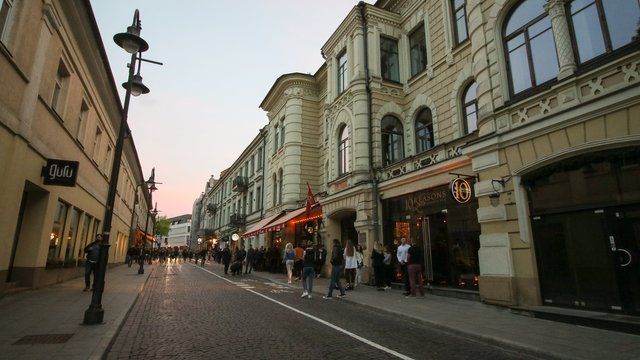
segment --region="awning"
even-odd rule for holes
[[[262,228],[264,227],[282,215],[282,213],[277,213],[277,214],[270,216],[259,221],[244,233],[241,235],[244,237],[248,237],[258,235],[259,233],[263,233]]]
[[[287,222],[292,219],[306,212],[306,207],[302,207],[291,212],[278,219],[271,224],[264,227],[264,232],[277,231],[285,227]]]
[[[151,242],[155,242],[157,240],[150,234],[146,233],[143,231],[139,229],[136,232],[136,241],[139,242],[140,242],[144,239]]]

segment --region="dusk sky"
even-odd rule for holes
[[[179,2],[166,0],[91,0],[93,9],[116,83],[125,83],[128,72],[126,65],[131,56],[113,42],[113,35],[125,31],[132,23],[135,8],[139,10],[142,26],[141,37],[149,43],[149,50],[143,53],[143,58],[163,62],[163,66],[143,62],[141,72],[145,84],[152,92],[131,99],[128,119],[146,180],[154,166],[158,190],[152,194],[161,216],[171,217],[191,213],[193,204],[211,175],[219,178],[220,172],[229,167],[268,121],[266,114],[259,106],[276,79],[283,74],[297,72],[314,74],[323,63],[320,49],[358,1],[354,0],[243,0],[192,0]],[[372,5],[376,0],[367,0]]]

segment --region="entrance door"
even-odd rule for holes
[[[640,242],[640,207],[632,208],[612,208],[537,216],[532,221],[543,301],[548,304],[606,311],[622,311],[632,313],[638,313],[640,301],[640,292],[638,262],[637,256]]]

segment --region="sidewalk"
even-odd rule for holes
[[[505,344],[519,348],[524,352],[552,359],[640,359],[640,336],[567,324],[512,314],[509,309],[484,304],[480,302],[426,294],[424,298],[405,298],[399,289],[383,291],[364,285],[358,286],[343,299],[325,300],[321,299],[328,289],[328,278],[314,279],[314,297],[311,301],[347,301],[417,319],[447,331],[498,345]],[[46,288],[22,292],[0,299],[0,352],[2,359],[100,359],[117,332],[153,270],[152,266],[145,265],[145,275],[137,275],[137,266],[129,267],[122,265],[108,270],[102,303],[104,311],[104,325],[82,325],[84,314],[91,301],[91,292],[82,292],[83,279],[79,278]],[[287,285],[286,275],[253,271],[252,276]],[[223,273],[221,264],[207,262],[206,267],[218,273]],[[301,292],[301,281],[296,281],[291,287]],[[34,339],[32,335],[45,335]]]
[[[104,323],[100,325],[83,325],[84,313],[91,302],[92,292],[82,292],[84,285],[84,278],[78,278],[45,288],[27,291],[3,297],[0,301],[0,358],[5,359],[68,359],[73,360],[100,359],[114,337],[152,271],[152,266],[145,265],[145,274],[137,274],[138,266],[129,267],[122,265],[107,269],[105,277],[105,288],[102,300],[102,306],[104,310]]]

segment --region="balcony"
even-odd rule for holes
[[[232,191],[237,192],[246,192],[248,188],[248,177],[238,176],[233,180],[232,185]]]
[[[246,216],[243,214],[235,213],[230,215],[230,221],[229,219],[230,226],[234,227],[235,226],[239,227],[240,226],[244,226],[246,222]]]

